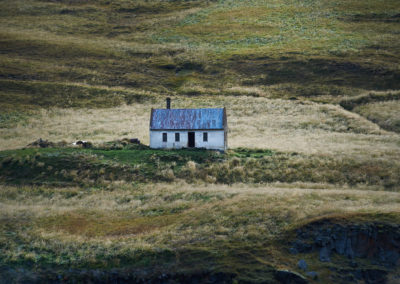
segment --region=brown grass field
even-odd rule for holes
[[[400,45],[399,28],[400,2],[396,0],[257,0],[251,1],[229,0],[208,1],[126,0],[5,0],[0,2],[0,276],[0,283],[82,282],[116,282],[114,275],[137,281],[157,282],[162,277],[170,277],[166,283],[200,282],[211,283],[223,282],[216,275],[234,276],[228,283],[277,283],[276,270],[283,269],[299,273],[310,283],[399,283],[400,265],[386,266],[372,257],[350,259],[334,253],[330,262],[321,262],[317,251],[291,255],[290,248],[300,229],[327,223],[379,232],[400,227]],[[228,152],[155,150],[148,149],[150,108],[165,108],[165,97],[172,97],[172,108],[227,107],[228,127]],[[53,148],[31,148],[26,145],[40,138],[59,143]],[[296,266],[299,259],[306,259],[310,271],[317,271],[317,279]],[[139,138],[144,146],[122,145],[121,138]],[[94,143],[90,150],[71,146],[78,139]]]

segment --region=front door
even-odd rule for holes
[[[188,147],[191,148],[195,147],[195,132],[188,132]]]

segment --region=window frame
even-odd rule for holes
[[[180,142],[180,133],[175,133],[175,142]]]
[[[162,142],[168,142],[168,136],[166,132],[163,132],[162,135]]]
[[[208,142],[208,132],[203,132],[203,142]]]

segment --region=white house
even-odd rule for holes
[[[223,151],[227,149],[227,129],[228,131],[226,111],[225,108],[212,108],[190,109],[170,109],[170,99],[167,98],[167,109],[152,109],[150,121],[150,148],[202,148],[219,150]]]

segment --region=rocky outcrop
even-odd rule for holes
[[[346,281],[353,281],[362,280],[368,283],[385,283],[387,274],[400,265],[400,225],[374,222],[368,223],[345,223],[335,222],[331,220],[321,220],[304,226],[296,231],[296,237],[291,244],[290,251],[292,254],[305,253],[317,253],[319,262],[331,263],[334,254],[345,257],[347,264],[352,268],[339,271],[332,266],[332,271],[338,275],[350,275]],[[364,267],[359,263],[362,258],[376,268],[370,268]]]
[[[319,261],[329,262],[332,254],[336,253],[348,257],[349,259],[360,258],[368,258],[374,264],[390,268],[399,264],[400,256],[400,225],[376,224],[355,224],[349,225],[333,224],[329,222],[318,222],[306,226],[298,230],[296,240],[292,243],[291,253],[319,251]]]

